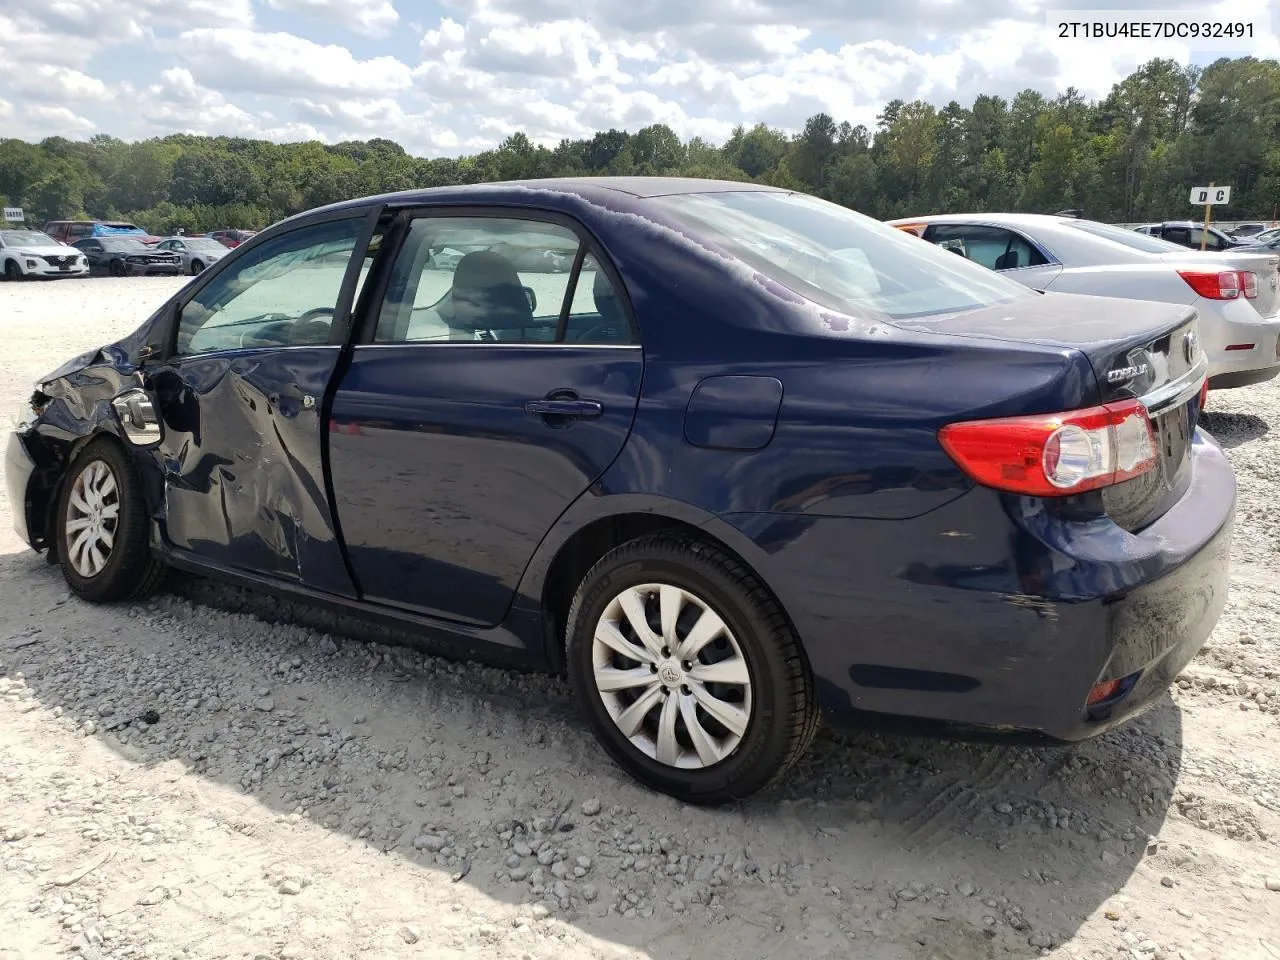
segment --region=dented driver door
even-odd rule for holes
[[[161,534],[176,558],[291,581],[332,593],[354,596],[326,493],[324,400],[342,352],[351,300],[366,271],[372,222],[367,216],[348,216],[315,222],[254,245],[204,281],[178,307],[174,332],[163,359],[146,364],[146,381],[163,434],[154,451],[163,473],[164,501]]]

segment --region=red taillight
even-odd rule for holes
[[[1179,274],[1199,295],[1208,299],[1221,300],[1233,300],[1243,296],[1249,300],[1258,297],[1258,279],[1255,273],[1248,271],[1208,271],[1178,270]]]
[[[1087,695],[1086,706],[1092,706],[1110,699],[1118,693],[1122,684],[1122,679],[1114,679],[1096,684]]]
[[[939,431],[939,440],[945,451],[968,476],[980,484],[1013,493],[1046,497],[1070,495],[1119,483],[1152,469],[1157,461],[1157,447],[1145,406],[1138,400],[1127,400],[1067,413],[951,423]]]

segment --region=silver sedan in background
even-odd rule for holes
[[[182,273],[193,275],[202,272],[205,268],[229,254],[231,250],[216,240],[208,237],[175,236],[163,239],[156,245],[156,249],[177,253],[182,260]]]
[[[1038,290],[1164,302],[1192,306],[1199,312],[1201,345],[1209,360],[1210,388],[1218,389],[1238,387],[1273,379],[1280,371],[1280,254],[1225,251],[1210,253],[1192,251],[1171,242],[1099,222],[1054,215],[1002,214],[950,214],[891,220],[889,224],[943,246]]]

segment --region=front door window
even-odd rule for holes
[[[191,355],[229,349],[315,345],[328,343],[335,310],[350,259],[365,224],[362,219],[343,219],[313,225],[276,237],[216,276],[182,307],[175,348],[179,355]]]

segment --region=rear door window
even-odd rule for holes
[[[558,223],[512,218],[423,216],[412,221],[395,261],[373,335],[375,343],[420,343],[470,341],[505,343],[631,343],[631,331],[613,283],[573,230]]]
[[[1046,264],[1048,260],[1026,238],[1011,230],[991,226],[971,224],[935,224],[926,231],[925,239],[947,249],[952,250],[989,269],[1002,271]]]

